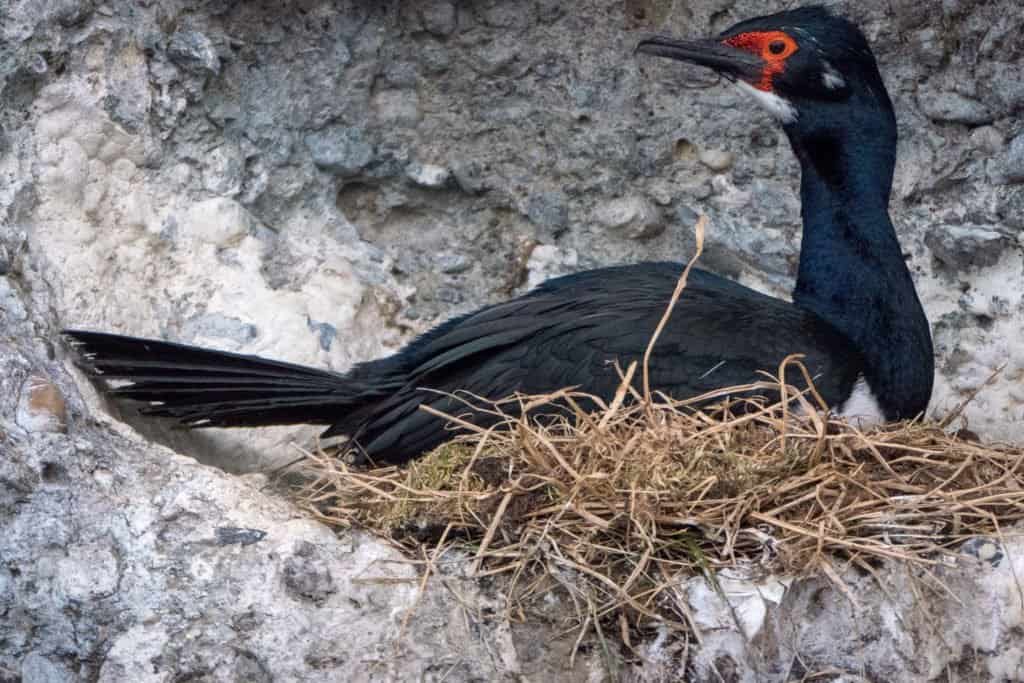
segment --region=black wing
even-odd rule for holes
[[[615,362],[622,368],[641,359],[650,338],[664,312],[683,266],[672,262],[598,269],[550,281],[520,299],[489,307],[442,325],[407,347],[399,357],[408,374],[408,383],[388,398],[339,420],[328,432],[354,434],[365,451],[374,459],[401,462],[450,438],[442,420],[419,409],[422,404],[447,412],[464,412],[459,403],[442,394],[461,391],[496,400],[515,393],[544,394],[570,385],[608,400],[621,383]],[[802,353],[822,396],[833,406],[848,396],[863,367],[863,360],[847,339],[822,320],[788,302],[772,298],[712,274],[695,270],[652,354],[650,365],[651,388],[682,399],[723,387],[763,380],[758,371],[776,373],[780,362],[791,353]],[[487,416],[476,415],[476,422],[488,422]]]

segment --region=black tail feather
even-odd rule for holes
[[[366,387],[347,381],[345,376],[324,370],[247,355],[199,348],[182,344],[87,331],[65,330],[64,334],[78,353],[77,364],[92,377],[108,380],[124,380],[126,384],[110,388],[113,395],[150,404],[141,409],[144,414],[174,418],[187,427],[246,427],[295,424],[336,424],[357,405]]]

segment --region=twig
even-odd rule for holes
[[[650,404],[649,360],[654,347],[665,326],[666,326],[679,299],[686,287],[689,275],[692,269],[701,255],[703,250],[705,231],[707,220],[706,215],[701,215],[695,227],[696,246],[694,255],[690,259],[678,281],[669,303],[663,315],[649,341],[644,353],[642,365],[643,389],[643,397],[645,404]]]

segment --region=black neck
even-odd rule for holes
[[[896,123],[882,89],[883,101],[875,94],[864,107],[849,101],[842,112],[800,108],[800,119],[786,127],[791,144],[802,165],[802,194],[803,232],[799,273],[793,296],[794,303],[819,315],[847,336],[861,351],[865,360],[865,379],[888,419],[913,418],[925,409],[930,398],[934,370],[930,329],[888,213],[896,146]]]

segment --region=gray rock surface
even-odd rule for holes
[[[359,532],[337,534],[299,511],[260,474],[230,475],[142,439],[128,428],[91,411],[76,390],[73,379],[51,354],[55,320],[51,311],[34,309],[20,291],[11,291],[20,308],[0,300],[0,494],[0,680],[26,683],[218,681],[590,680],[608,669],[608,660],[584,652],[568,665],[575,638],[543,620],[518,625],[505,620],[501,587],[469,578],[470,562],[443,556],[421,594],[421,575],[417,567],[388,544]]]
[[[750,102],[703,70],[630,55],[636,36],[649,30],[698,35],[770,8],[761,2],[581,4],[547,2],[285,3],[273,8],[244,3],[161,0],[140,6],[25,0],[4,5],[2,164],[0,206],[34,262],[26,277],[53,289],[55,309],[65,324],[172,338],[339,368],[386,353],[442,319],[516,293],[532,283],[522,246],[529,243],[579,255],[567,269],[691,255],[693,216],[705,212],[711,218],[704,266],[784,297],[792,285],[799,245],[796,165],[778,128]],[[1024,405],[1015,397],[1024,368],[1024,298],[1024,263],[1020,242],[1024,187],[1020,182],[1021,20],[1012,1],[933,3],[928,10],[873,0],[845,7],[872,38],[898,110],[902,139],[893,213],[929,315],[937,327],[953,315],[963,324],[953,339],[944,326],[933,412],[947,411],[1005,362],[1004,374],[967,413],[974,429],[995,439],[1024,439]],[[272,430],[261,434],[162,435],[165,443],[239,471],[254,468],[262,455],[311,432]],[[965,291],[973,301],[1001,299],[998,310],[979,321],[963,302]],[[437,254],[462,259],[463,268],[438,267]],[[324,328],[339,331],[325,344]]]
[[[238,3],[209,0],[126,2],[15,0],[0,3],[0,513],[0,680],[135,680],[446,679],[561,676],[567,652],[541,623],[519,631],[499,619],[465,620],[461,605],[496,600],[471,581],[433,583],[404,640],[393,637],[416,592],[411,568],[388,564],[377,573],[403,581],[385,588],[360,582],[368,566],[397,556],[364,536],[334,537],[249,480],[197,465],[99,418],[108,409],[89,387],[73,388],[55,331],[73,326],[168,338],[335,368],[382,355],[446,317],[507,297],[552,275],[609,263],[690,257],[697,213],[711,217],[703,266],[784,297],[793,283],[799,240],[796,164],[775,124],[739,94],[702,70],[630,56],[640,33],[702,34],[787,3],[554,0]],[[1020,167],[1024,17],[1015,0],[908,2],[867,0],[845,7],[871,37],[897,107],[902,138],[892,212],[933,326],[939,363],[933,411],[939,415],[1006,366],[966,412],[972,429],[989,438],[1024,441],[1024,187]],[[731,657],[740,680],[780,680],[797,654],[808,670],[836,664],[877,680],[921,680],[945,671],[1020,678],[1019,600],[1004,581],[1009,560],[992,570],[964,567],[946,577],[958,595],[982,596],[962,606],[940,592],[917,604],[894,572],[891,598],[854,579],[855,619],[836,590],[810,582],[793,584],[778,609],[789,645],[764,644]],[[124,414],[147,438],[237,473],[289,459],[310,429],[183,434]],[[649,643],[645,675],[671,677],[674,653],[667,639]],[[627,199],[642,208],[618,230],[594,218],[601,207]],[[926,610],[966,625],[943,629],[908,614]],[[583,658],[575,674],[598,676],[603,660]],[[720,652],[707,643],[696,665]]]

